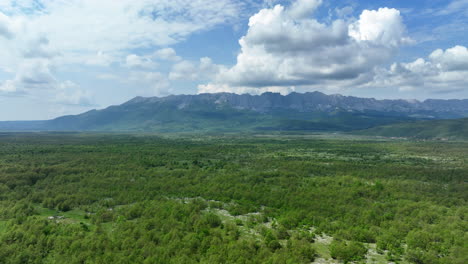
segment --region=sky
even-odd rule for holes
[[[43,120],[123,103],[137,96],[165,96],[173,94],[190,94],[224,92],[259,94],[266,92],[281,93],[319,91],[329,94],[339,94],[382,99],[468,99],[468,0],[265,0],[0,0],[0,120]]]

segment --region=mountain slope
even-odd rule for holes
[[[100,110],[92,110],[83,114],[60,117],[52,120],[28,122],[0,122],[0,131],[149,131],[170,132],[193,131],[216,131],[277,130],[294,131],[298,130],[315,131],[343,131],[360,130],[382,125],[425,119],[450,118],[468,117],[468,100],[428,100],[423,102],[400,100],[378,100],[371,98],[362,98],[338,95],[328,95],[318,92],[302,94],[294,93],[284,96],[274,93],[265,93],[261,95],[241,95],[226,93],[190,95],[174,95],[160,98],[156,97],[137,97],[123,104]]]
[[[362,134],[369,135],[374,135],[390,137],[406,137],[428,139],[443,138],[468,140],[468,118],[462,118],[464,119],[440,120],[422,121],[388,125],[376,127],[363,131]]]

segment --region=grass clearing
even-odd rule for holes
[[[40,207],[42,206],[37,206],[37,210],[40,216],[45,217],[43,218],[56,217],[63,217],[62,222],[71,223],[79,223],[81,222],[85,224],[90,225],[90,220],[85,217],[86,216],[86,212],[82,210],[76,209],[64,212],[48,208]]]

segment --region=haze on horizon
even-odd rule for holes
[[[260,94],[267,91],[283,93],[316,91],[382,99],[468,98],[468,0],[363,1],[351,0],[182,0],[176,1],[154,0],[68,0],[1,0],[0,6],[0,120],[33,120],[48,119],[67,114],[77,114],[87,110],[121,103],[136,96],[163,96],[171,94],[188,94],[222,92]]]

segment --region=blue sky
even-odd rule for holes
[[[32,120],[47,119],[122,103],[136,96],[163,96],[171,94],[193,94],[207,92],[226,92],[260,94],[267,91],[282,93],[316,91],[365,97],[414,99],[439,98],[468,98],[468,0],[359,1],[347,0],[243,0],[120,0],[1,0],[0,6],[0,120]]]

